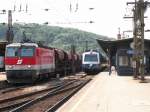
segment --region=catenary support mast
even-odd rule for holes
[[[135,63],[134,78],[137,78],[139,73],[141,77],[140,76],[141,81],[144,81],[145,80],[144,69],[144,63],[145,65],[144,60],[144,25],[145,27],[144,20],[144,12],[146,11],[148,3],[149,5],[150,3],[148,2],[144,2],[144,0],[135,1],[137,0],[134,1],[136,2],[128,2],[127,5],[129,4],[133,4],[135,5],[133,9],[133,23],[134,25],[133,30],[134,50],[134,54],[133,59]]]

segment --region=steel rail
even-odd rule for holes
[[[44,112],[54,112],[55,111],[67,101],[76,93],[89,82],[93,79],[89,79],[79,85],[78,87],[69,94],[63,98],[63,99],[59,101],[51,107]]]
[[[9,84],[5,79],[4,81],[0,81],[0,90],[2,90],[2,89],[11,87],[13,85]]]
[[[51,97],[57,94],[61,93],[65,91],[67,91],[71,89],[72,89],[72,87],[70,88],[64,89],[64,87],[66,87],[71,84],[77,81],[75,80],[76,81],[72,81],[72,83],[70,83],[63,85],[59,87],[54,90],[51,91],[47,93],[32,100],[14,109],[13,109],[10,111],[8,112],[17,112],[21,111],[34,104],[40,101],[45,99],[46,98]],[[80,84],[76,85],[76,86],[80,86],[78,85]]]
[[[10,98],[2,99],[0,100],[0,104],[3,103],[16,100],[24,98],[30,96],[43,92],[49,91],[54,89],[54,90],[60,87],[62,84],[59,84],[53,87],[48,88],[43,90],[37,91],[34,92],[21,95],[12,97]],[[70,84],[74,82],[75,81],[72,81],[67,84]]]
[[[33,85],[29,86],[31,85],[24,85],[26,86],[21,86],[9,88],[7,88],[4,90],[0,91],[0,92],[4,94],[5,93],[17,90],[22,89],[27,87],[31,87]]]
[[[0,112],[3,111],[7,111],[13,108],[15,108],[21,105],[30,101],[29,99],[21,102],[16,103],[6,106],[0,107]]]

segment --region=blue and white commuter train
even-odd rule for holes
[[[99,52],[91,50],[90,51],[84,52],[82,55],[82,70],[86,73],[96,73],[100,72],[101,68],[101,63],[100,56],[101,56]]]

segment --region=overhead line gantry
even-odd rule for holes
[[[140,76],[141,82],[144,82],[145,78],[144,71],[144,29],[145,25],[144,20],[145,17],[144,16],[145,10],[146,12],[147,7],[150,3],[150,2],[144,2],[144,0],[138,0],[140,1],[135,0],[135,2],[127,2],[127,5],[132,4],[134,5],[133,12],[133,17],[123,17],[126,18],[133,18],[133,26],[134,24],[133,31],[133,37],[134,49],[133,47],[134,53],[133,60],[134,60],[133,62],[135,66],[134,69],[134,78],[138,78],[138,74],[140,74],[141,78]]]

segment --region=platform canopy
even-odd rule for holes
[[[110,52],[109,51],[110,55],[115,55],[116,53],[117,48],[121,46],[126,46],[132,48],[131,43],[133,43],[133,38],[126,38],[128,39],[114,40],[106,40],[96,39],[98,43],[101,47],[106,53],[107,54],[109,50]],[[144,39],[144,41],[146,45],[150,45],[150,40],[146,39]]]

